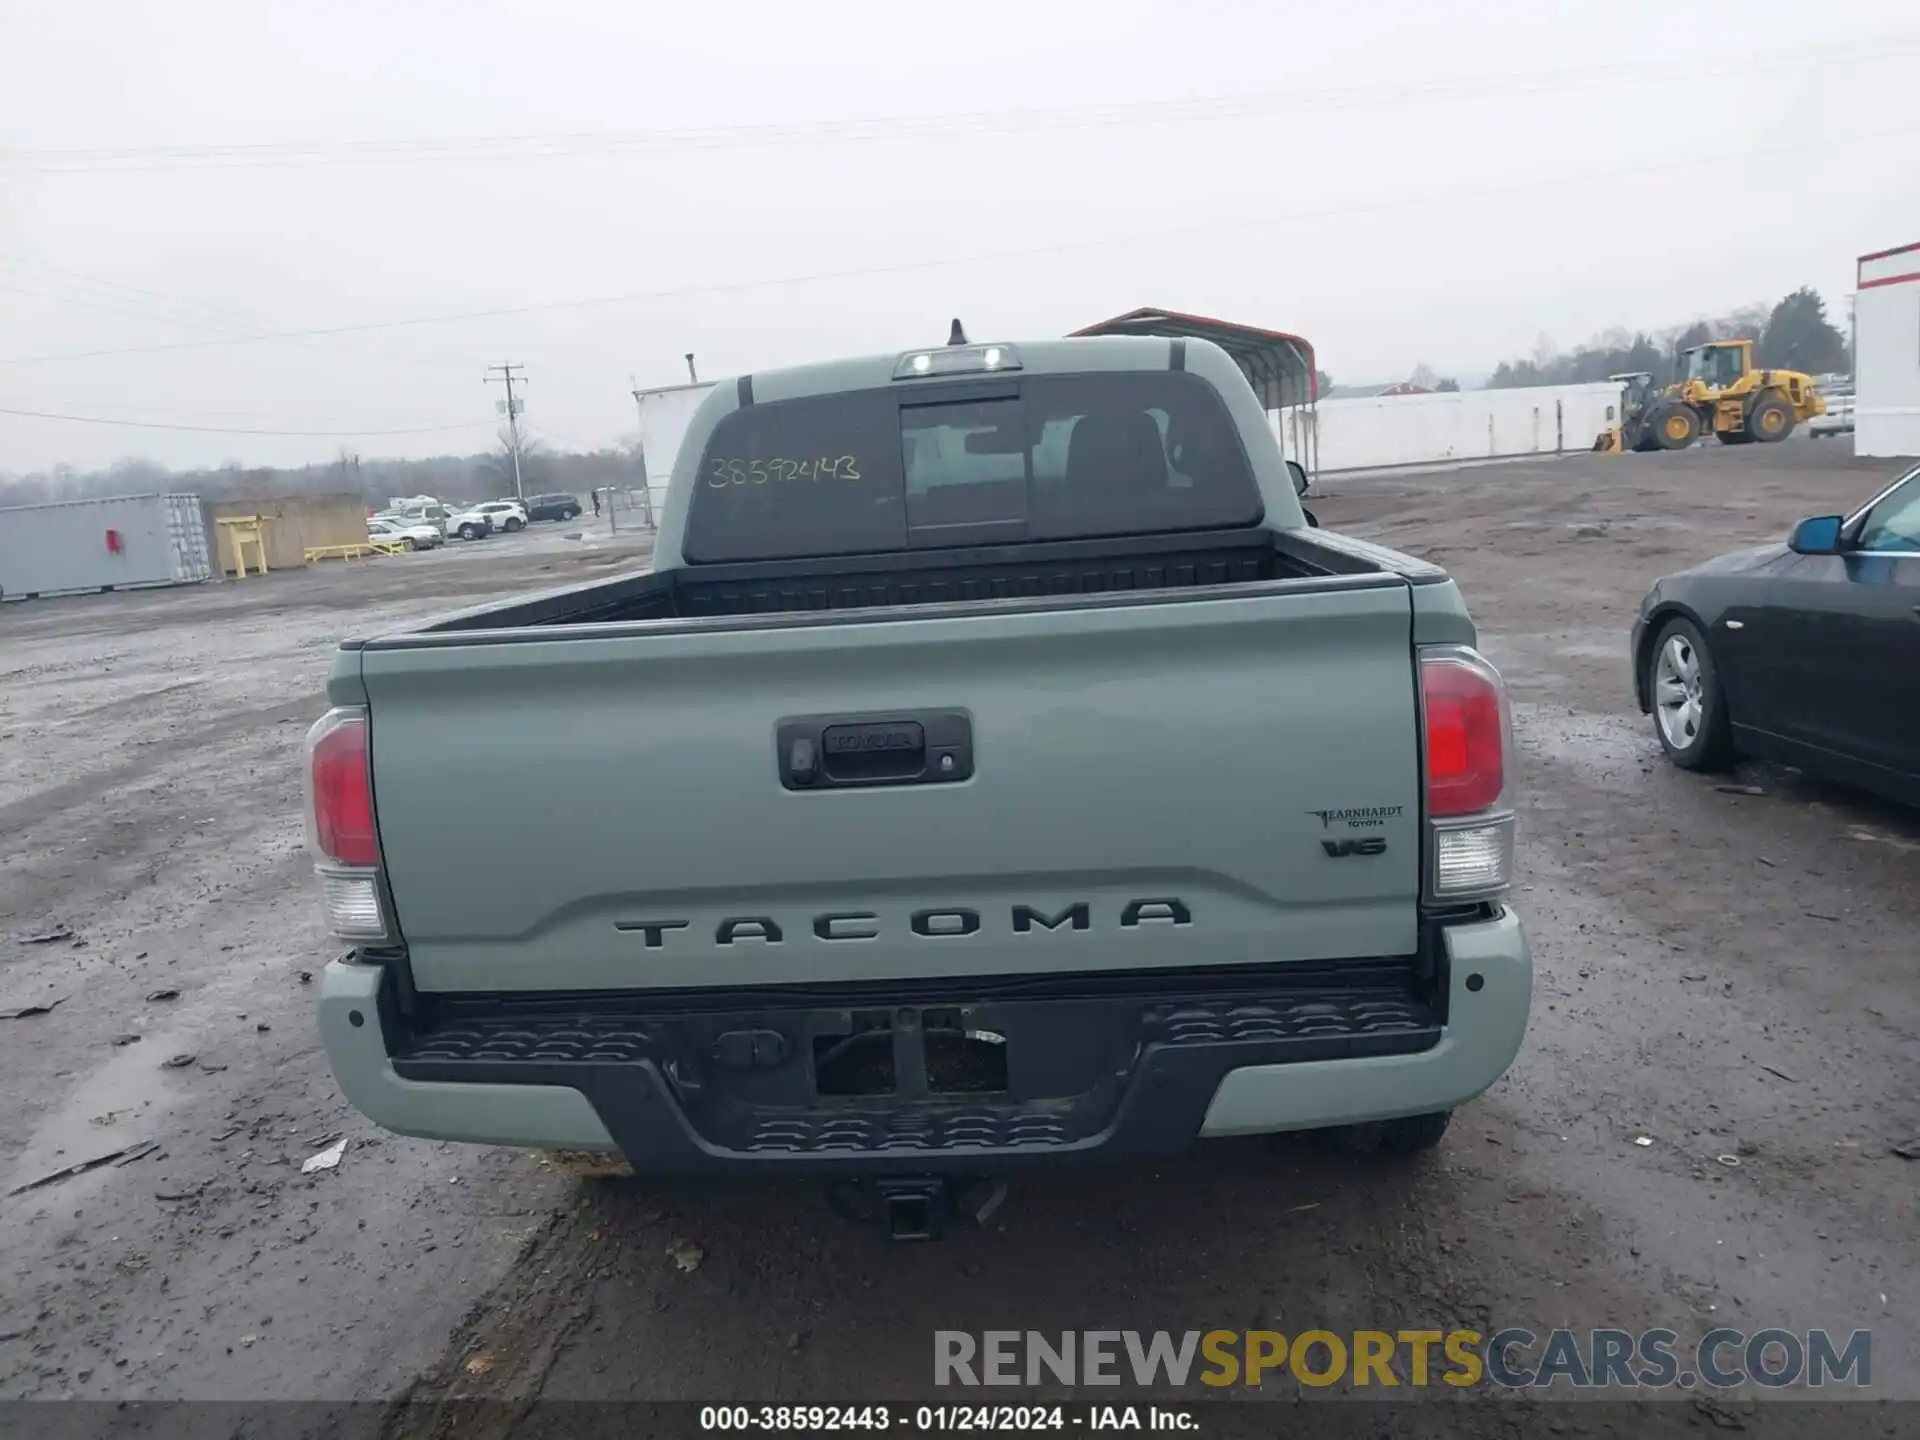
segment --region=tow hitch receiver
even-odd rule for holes
[[[1006,1182],[996,1179],[965,1179],[924,1175],[888,1177],[868,1180],[843,1179],[832,1182],[827,1189],[827,1202],[837,1213],[857,1223],[877,1225],[892,1241],[918,1241],[942,1239],[947,1222],[956,1217],[984,1225],[1006,1198]]]

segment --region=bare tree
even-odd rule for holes
[[[128,457],[114,463],[106,472],[111,488],[122,494],[151,493],[167,489],[172,476],[167,468],[153,461],[140,457]]]
[[[519,445],[519,469],[522,489],[530,494],[547,487],[546,477],[552,468],[553,454],[543,442],[522,432]],[[496,485],[500,494],[512,495],[515,473],[512,432],[503,425],[497,433],[494,448],[485,456],[484,469],[488,479]]]
[[[348,446],[341,446],[333,468],[337,483],[339,491],[365,495],[361,463],[358,453]]]

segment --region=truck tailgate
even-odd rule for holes
[[[1081,608],[837,619],[820,625],[465,635],[455,645],[373,641],[362,652],[379,831],[400,932],[421,991],[641,989],[1226,965],[1410,954],[1415,948],[1419,863],[1419,745],[1409,588],[1392,576],[1273,583],[1242,594]],[[775,729],[788,717],[883,714],[957,710],[970,718],[974,774],[958,783],[799,792],[782,786]]]

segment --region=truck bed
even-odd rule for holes
[[[1166,599],[1197,589],[1223,589],[1265,582],[1346,576],[1420,584],[1445,581],[1444,569],[1344,535],[1251,529],[806,560],[710,565],[598,581],[455,614],[418,629],[351,644],[400,645],[471,643],[482,630],[493,640],[552,627],[789,617],[797,624],[817,623],[820,612],[908,609],[1003,603],[1038,602],[1047,609],[1078,601],[1139,603],[1157,594]]]
[[[421,990],[576,989],[778,983],[802,957],[809,979],[832,981],[944,973],[1015,974],[1055,968],[1106,931],[1098,963],[1123,969],[1411,954],[1415,937],[1417,736],[1410,582],[1443,572],[1361,542],[1303,532],[1247,531],[842,561],[696,568],[607,580],[362,643],[356,667],[373,715],[373,773],[386,866]],[[891,783],[835,789],[781,775],[796,736],[881,730],[909,726],[924,765],[955,744],[953,784]],[[1386,855],[1331,864],[1321,841],[1337,832],[1318,812],[1383,805]],[[982,930],[957,941],[910,933],[913,918],[949,902]],[[1082,917],[1053,946],[1007,928],[1030,907]],[[837,914],[874,915],[884,938],[815,934]],[[1197,924],[1133,924],[1134,911],[1163,917],[1202,906]]]

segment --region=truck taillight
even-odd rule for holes
[[[319,858],[342,865],[368,867],[378,864],[378,848],[374,825],[366,718],[362,710],[345,708],[329,711],[311,730],[308,737],[309,838]]]
[[[1427,888],[1431,899],[1450,901],[1489,898],[1505,890],[1511,881],[1514,817],[1504,804],[1511,746],[1509,708],[1504,684],[1496,670],[1472,648],[1447,646],[1423,650],[1420,660],[1423,758],[1429,863]]]
[[[1504,791],[1508,724],[1504,686],[1496,671],[1473,650],[1449,648],[1424,652],[1421,662],[1427,813],[1434,818],[1454,817],[1488,810],[1498,803]]]
[[[386,939],[388,931],[380,887],[378,842],[374,815],[367,716],[359,706],[332,709],[312,727],[307,737],[306,793],[308,839],[322,891],[323,908],[331,934],[346,940],[377,941]]]

